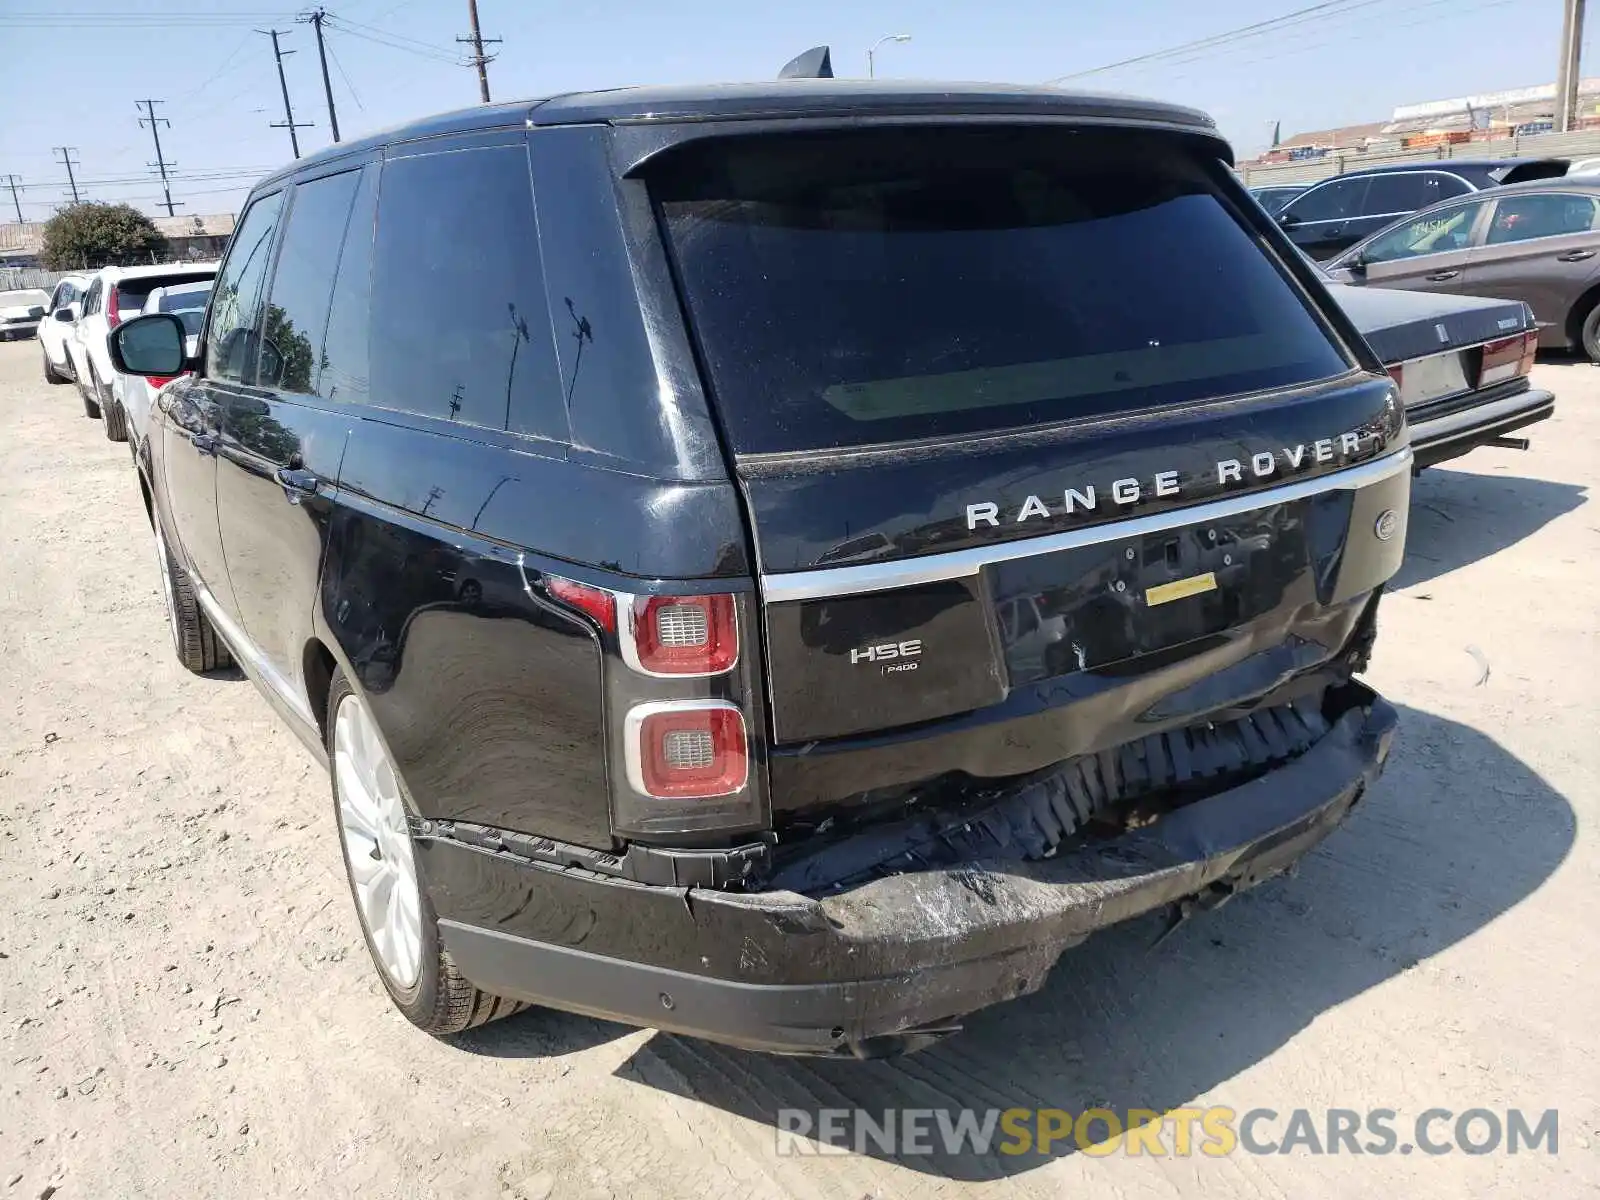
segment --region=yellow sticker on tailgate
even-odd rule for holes
[[[1145,597],[1148,606],[1152,607],[1214,590],[1218,587],[1214,572],[1206,573],[1156,586],[1147,590]]]

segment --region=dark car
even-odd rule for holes
[[[1578,349],[1600,362],[1600,179],[1585,177],[1517,185],[1433,207],[1380,231],[1326,264],[1332,278],[1351,284],[1478,295],[1528,303],[1539,325],[1541,349]]]
[[[1349,171],[1310,186],[1280,210],[1276,217],[1293,242],[1315,260],[1326,260],[1398,219],[1442,201],[1502,185],[1563,176],[1568,165],[1565,159],[1449,160],[1409,162]]]
[[[1527,449],[1527,439],[1511,439],[1506,435],[1554,415],[1553,394],[1531,387],[1529,378],[1540,336],[1532,311],[1522,301],[1393,291],[1381,288],[1356,288],[1335,283],[1328,289],[1385,364],[1398,385],[1409,428],[1416,470],[1463,455],[1482,445]]]
[[[367,944],[390,997],[422,1029],[447,1033],[539,1003],[776,1051],[867,1055],[912,1048],[957,1029],[963,1013],[1037,989],[1063,950],[1100,928],[1153,909],[1187,916],[1283,871],[1339,825],[1385,764],[1397,718],[1363,683],[1381,590],[1402,559],[1413,455],[1395,385],[1319,279],[1230,173],[1231,151],[1205,115],[1170,105],[1039,88],[807,81],[577,94],[440,116],[300,160],[254,187],[212,292],[197,361],[184,361],[181,322],[155,313],[121,324],[112,342],[123,370],[193,374],[162,391],[139,464],[179,657],[198,672],[236,660],[330,771],[343,853]]]
[[[1281,210],[1286,204],[1305,190],[1307,185],[1303,184],[1293,184],[1291,185],[1263,185],[1249,188],[1250,193],[1269,214],[1274,214]]]

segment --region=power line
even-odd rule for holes
[[[286,121],[269,123],[270,127],[288,129],[294,158],[300,158],[296,129],[310,127],[313,123],[295,123],[283,65],[283,57],[295,51],[283,51],[279,44],[280,32],[285,36],[291,31],[279,31],[274,28],[269,30],[257,30],[256,32],[270,36],[276,61],[286,116]]]
[[[403,51],[432,61],[446,63],[453,66],[460,64],[460,58],[455,52],[406,39],[402,41],[394,40],[398,35],[393,36],[371,32],[354,27],[348,22],[330,13],[327,19],[328,26],[350,36],[392,49]]]
[[[485,39],[482,35],[478,16],[477,0],[468,0],[471,31],[470,36],[456,38],[457,43],[469,43],[475,48],[468,65],[476,67],[480,85],[481,101],[486,104],[490,103],[490,93],[487,74],[487,64],[497,56],[485,54],[484,48],[485,44],[500,44],[503,39],[495,38]]]
[[[80,198],[76,181],[73,174],[73,166],[82,164],[74,164],[70,156],[77,148],[63,146],[54,148],[56,153],[61,154],[61,162],[66,168],[74,204],[80,203]]]
[[[159,136],[159,125],[166,124],[170,129],[170,121],[155,116],[154,105],[165,102],[146,98],[141,101],[136,101],[136,107],[143,106],[148,116],[138,119],[141,128],[148,122],[151,130],[157,155],[155,166],[159,172],[163,185],[164,201],[169,217],[174,215],[175,202],[171,198],[170,184],[167,169],[170,164],[164,158]]]
[[[352,83],[335,51],[330,46],[329,53],[337,70],[350,93],[358,109],[364,113],[365,109]]]
[[[1314,19],[1322,19],[1376,4],[1382,0],[1324,0],[1319,3],[1272,18],[1173,46],[1047,80],[1046,84],[1054,84],[1161,59],[1180,54],[1269,33]]]

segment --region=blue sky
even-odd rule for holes
[[[253,179],[290,158],[280,97],[269,41],[252,28],[291,29],[286,70],[297,119],[317,123],[300,133],[303,152],[330,141],[312,28],[267,0],[0,0],[0,173],[22,176],[25,217],[42,220],[66,195],[66,177],[51,148],[75,146],[88,198],[129,201],[157,214],[150,134],[137,125],[136,99],[164,99],[163,149],[178,165],[179,214],[234,211]],[[954,0],[830,0],[764,5],[743,0],[614,0],[604,5],[538,0],[478,0],[485,35],[505,39],[489,71],[494,100],[633,83],[769,78],[795,52],[829,43],[839,75],[865,75],[867,46],[884,34],[911,33],[911,42],[881,48],[880,76],[1038,82],[1206,37],[1309,6],[1312,0]],[[1262,148],[1277,118],[1286,133],[1385,117],[1396,104],[1547,82],[1555,75],[1561,0],[1337,0],[1338,7],[1268,34],[1242,38],[1202,52],[1086,76],[1071,84],[1175,99],[1211,111],[1242,156]],[[468,25],[466,0],[329,0],[328,11],[348,25],[328,32],[341,130],[345,138],[478,100],[476,74],[452,61]],[[0,188],[3,220],[14,220],[9,191]],[[1600,46],[1600,12],[1585,42]]]

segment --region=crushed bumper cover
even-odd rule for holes
[[[1259,779],[1186,805],[1147,827],[1040,861],[969,865],[888,876],[816,899],[791,892],[738,893],[658,887],[519,861],[456,843],[424,840],[418,843],[446,948],[464,975],[485,990],[531,1002],[778,1053],[870,1055],[912,1048],[958,1028],[961,1015],[1038,989],[1061,953],[1097,930],[1166,906],[1210,906],[1291,866],[1340,824],[1384,767],[1398,720],[1391,705],[1362,688],[1362,698],[1308,752]]]

